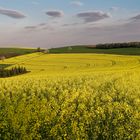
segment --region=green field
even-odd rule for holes
[[[0,139],[4,140],[17,139],[25,139],[30,140],[34,139],[38,140],[42,139],[51,140],[115,140],[140,140],[140,85],[139,87],[140,79],[140,56],[107,54],[97,54],[89,53],[85,54],[81,53],[77,54],[73,53],[69,54],[55,54],[33,53],[34,54],[29,54],[6,59],[4,61],[0,61],[0,65],[6,65],[8,69],[14,66],[24,66],[31,72],[23,75],[7,78],[0,78]]]
[[[88,46],[90,47],[86,46],[71,46],[69,47],[65,47],[55,48],[49,49],[49,52],[52,53],[91,53],[106,54],[110,54],[125,55],[140,55],[140,48],[123,48],[107,49],[98,49],[93,46]]]
[[[0,56],[5,56],[7,58],[11,57],[16,56],[27,54],[32,53],[36,51],[36,49],[22,48],[0,48]]]

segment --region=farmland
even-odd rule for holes
[[[11,48],[0,48],[0,58],[2,56],[6,56],[4,57],[8,58],[21,55],[32,53],[36,51],[36,49],[22,48],[17,48],[19,47],[15,48],[9,47]]]
[[[31,72],[26,74],[9,78],[0,78],[0,139],[30,139],[28,140],[37,139],[55,139],[62,140],[60,139],[72,140],[107,139],[105,140],[114,139],[120,140],[123,139],[140,139],[140,85],[139,87],[140,79],[140,56],[108,54],[95,54],[91,53],[83,54],[84,53],[76,54],[55,54],[34,53],[10,58],[0,62],[0,65],[7,65],[6,69],[9,69],[14,66],[24,66]]]
[[[31,54],[15,57],[8,59],[0,63],[3,65],[19,66],[24,66],[30,71],[31,71],[30,75],[64,75],[66,74],[67,76],[75,74],[89,74],[97,72],[104,72],[121,71],[125,71],[138,70],[140,66],[140,57],[138,56],[134,56],[126,55],[128,56],[116,55],[96,54],[58,54],[60,55],[54,54],[34,53],[32,54]]]
[[[124,55],[140,55],[140,47],[138,48],[130,47],[132,48],[118,48],[120,47],[113,49],[115,48],[105,49],[106,48],[102,49],[96,48],[96,46],[92,46],[82,45],[80,46],[71,46],[56,48],[49,49],[49,52],[52,53],[56,54],[67,53],[89,53],[104,54],[109,54]]]

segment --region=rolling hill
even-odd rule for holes
[[[115,48],[109,49],[99,49],[95,47],[97,46],[69,46],[67,47],[54,48],[48,50],[50,51],[48,52],[53,53],[58,53],[56,54],[63,53],[90,53],[105,54],[109,54],[124,55],[140,55],[140,48],[117,48],[113,49]]]
[[[10,47],[12,48],[0,48],[0,58],[2,56],[6,56],[4,57],[8,58],[21,55],[32,53],[36,51],[36,49],[26,48],[14,48]]]
[[[139,87],[140,79],[140,56],[125,55],[103,54],[88,53],[84,54],[83,53],[57,54],[47,54],[39,52],[14,57],[3,60],[5,61],[0,61],[0,65],[5,65],[7,69],[17,66],[25,66],[30,73],[25,74],[8,78],[0,78],[0,139],[30,139],[28,140],[37,139],[63,139],[70,140],[83,139],[87,140],[95,138],[96,139],[139,139],[140,135],[140,85]]]

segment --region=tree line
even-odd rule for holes
[[[98,44],[97,43],[96,48],[101,49],[108,49],[121,48],[140,48],[140,42],[130,42],[128,43],[110,43],[102,44]]]
[[[5,69],[1,68],[0,71],[0,78],[2,78],[14,76],[27,73],[28,72],[26,68],[25,67],[17,66],[19,67],[14,67],[10,69]]]

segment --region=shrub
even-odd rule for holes
[[[25,67],[17,66],[19,67],[15,67],[11,69],[0,69],[0,76],[1,78],[15,76],[16,75],[23,74],[28,72]]]

